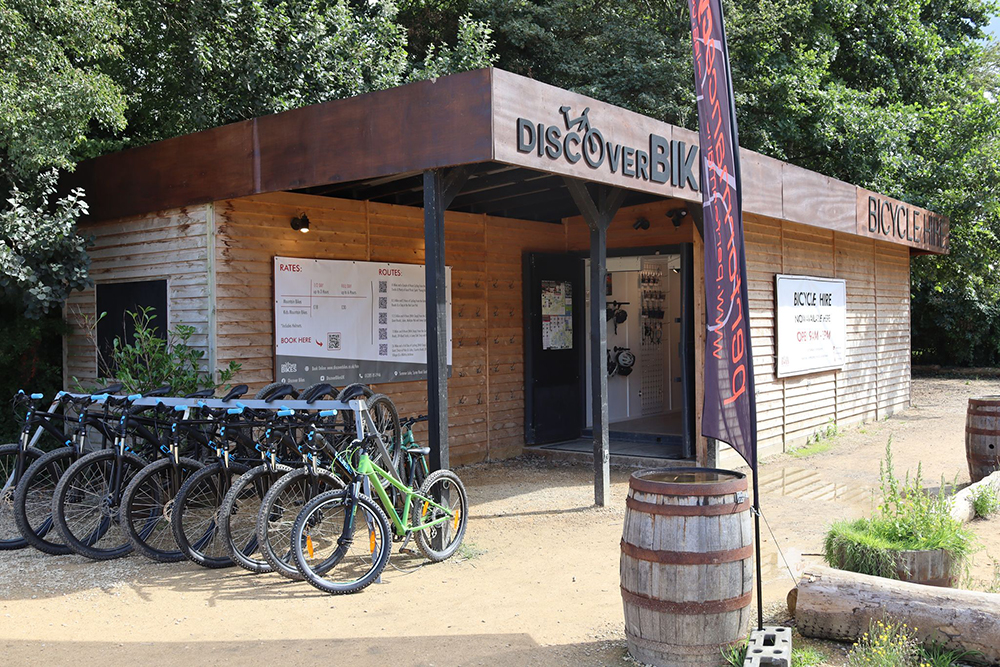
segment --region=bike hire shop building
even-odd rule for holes
[[[489,68],[258,118],[106,156],[80,165],[73,179],[86,190],[92,213],[81,231],[94,236],[91,272],[97,287],[71,296],[66,311],[74,330],[65,340],[65,376],[92,379],[97,373],[97,349],[112,341],[126,308],[155,305],[159,323],[191,325],[211,367],[242,363],[237,379],[255,386],[279,380],[295,384],[367,382],[393,398],[403,416],[431,411],[428,439],[442,463],[458,464],[516,456],[529,446],[552,452],[610,453],[736,465],[735,454],[699,437],[706,321],[704,298],[698,134],[578,94]],[[831,427],[886,416],[907,407],[910,399],[909,261],[914,253],[947,253],[948,221],[932,212],[745,150],[741,154],[752,332],[761,456],[779,452]],[[109,313],[91,333],[83,322],[101,312]]]

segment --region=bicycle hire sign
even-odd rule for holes
[[[777,353],[778,361],[776,374],[779,378],[844,368],[846,352],[846,281],[839,279],[777,274],[775,278]]]
[[[572,165],[584,164],[592,170],[607,169],[613,174],[656,184],[667,184],[698,193],[699,147],[682,141],[670,140],[652,132],[648,134],[648,141],[641,147],[615,142],[591,122],[589,106],[576,115],[571,106],[563,105],[558,110],[562,118],[560,123],[549,124],[518,116],[516,123],[516,146],[518,152],[553,161],[564,161]]]

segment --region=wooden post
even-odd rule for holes
[[[607,332],[605,283],[607,272],[607,229],[624,200],[625,190],[599,185],[596,203],[583,181],[566,178],[565,182],[579,210],[590,228],[590,284],[591,370],[595,488],[595,506],[606,506],[610,488],[607,371]]]
[[[447,207],[464,185],[468,175],[463,167],[450,170],[428,170],[423,173],[424,222],[425,232],[426,331],[427,343],[428,442],[430,449],[430,468],[435,470],[449,467],[448,425],[447,355],[448,349],[444,218]]]

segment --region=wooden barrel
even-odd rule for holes
[[[753,584],[752,535],[746,476],[737,472],[702,468],[666,468],[635,472],[631,477],[621,545],[620,576],[629,653],[639,661],[661,667],[690,666],[709,667],[723,664],[721,650],[745,638],[748,631]]]
[[[1000,396],[969,398],[966,426],[966,451],[971,480],[974,484],[994,472],[1000,469]]]
[[[896,553],[896,573],[899,580],[920,584],[943,587],[952,587],[956,577],[956,569],[954,561],[948,552],[942,549],[935,550],[901,551]]]

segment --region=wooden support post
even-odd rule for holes
[[[430,448],[430,465],[432,470],[449,468],[448,425],[447,355],[448,350],[445,254],[445,210],[467,180],[468,174],[464,168],[459,167],[451,170],[428,170],[423,173],[423,192],[424,202],[426,309],[428,421],[428,444]]]
[[[610,488],[607,370],[607,332],[605,283],[607,272],[607,229],[624,200],[625,190],[599,185],[596,203],[587,187],[582,181],[566,178],[565,182],[579,210],[590,228],[590,272],[591,374],[595,480],[595,506],[605,506],[608,500]]]

